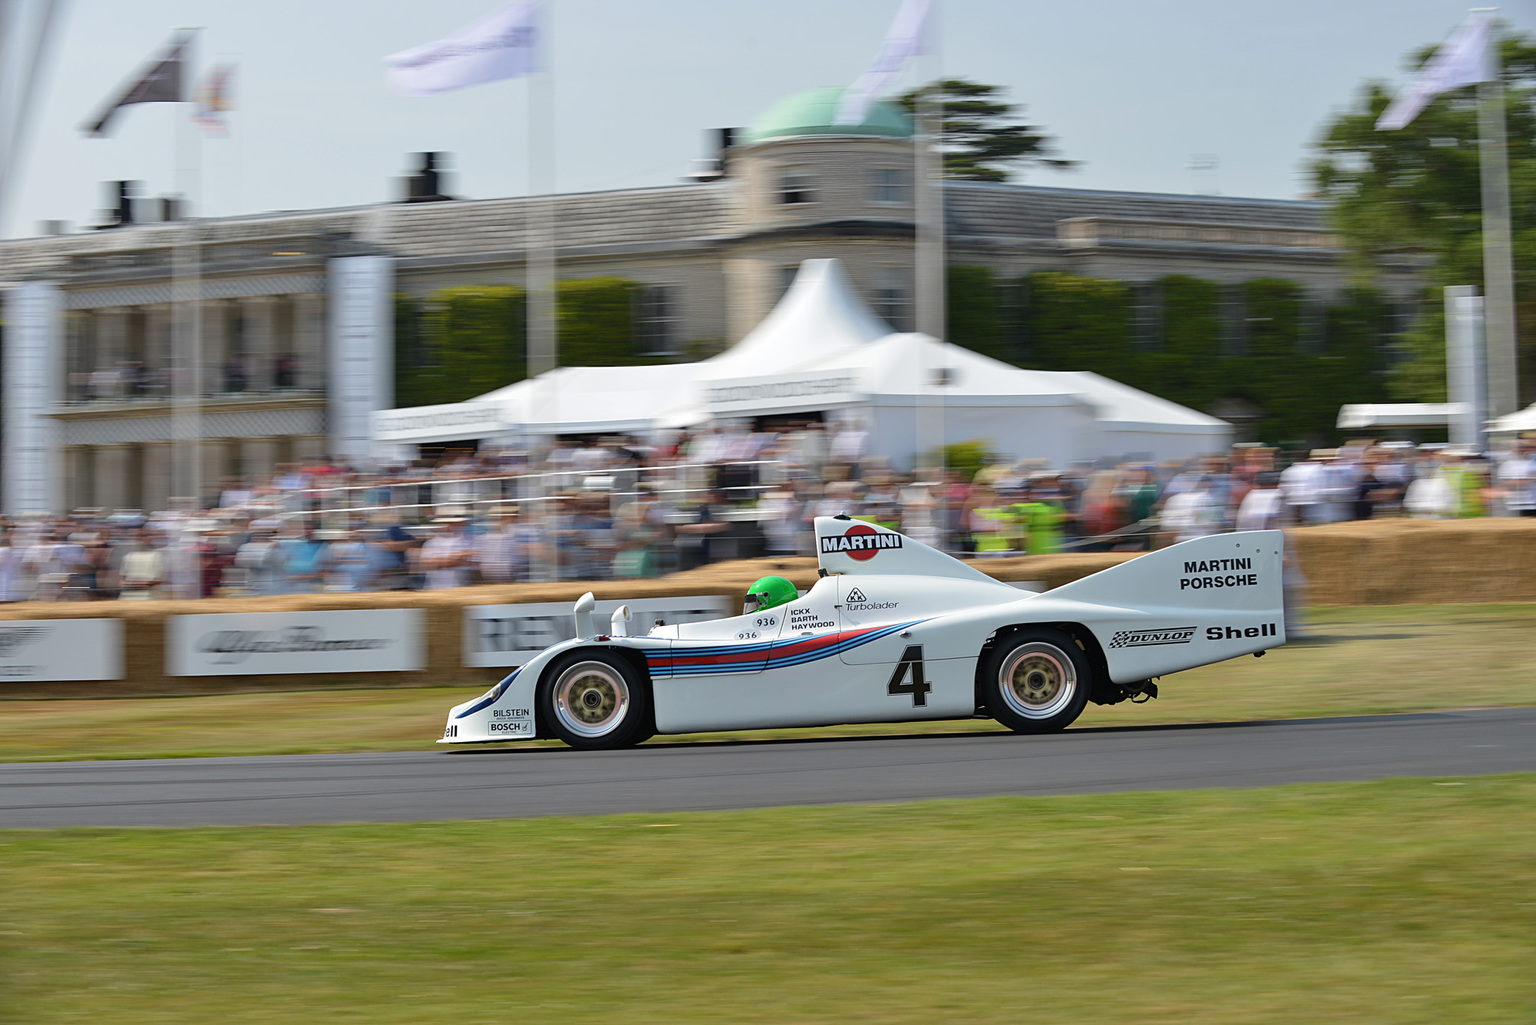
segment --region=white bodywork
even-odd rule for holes
[[[1000,630],[1033,624],[1057,627],[1076,635],[1109,682],[1132,686],[1152,678],[1285,644],[1282,584],[1283,535],[1279,530],[1225,534],[1184,542],[1040,594],[1021,592],[907,536],[858,520],[823,516],[814,521],[822,576],[804,596],[785,606],[721,620],[656,627],[647,636],[593,636],[590,611],[577,610],[580,637],[549,647],[480,697],[451,709],[442,743],[468,743],[545,736],[535,710],[538,679],[554,657],[579,646],[636,651],[648,668],[657,733],[669,733],[967,717],[977,713],[976,665],[986,643]],[[922,672],[926,694],[909,686],[912,672]]]

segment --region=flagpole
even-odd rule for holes
[[[38,15],[19,81],[4,87],[4,153],[0,155],[0,237],[4,237],[9,224],[11,185],[20,165],[20,152],[25,143],[33,109],[36,90],[55,32],[63,0],[46,0],[43,12]],[[10,23],[6,28],[20,33],[19,14],[12,14]],[[0,53],[11,54],[15,47],[6,45],[8,39],[0,37]],[[20,93],[13,98],[9,93],[9,89],[20,87]]]
[[[528,218],[528,240],[525,254],[527,295],[527,377],[533,379],[547,375],[533,393],[541,398],[546,423],[556,423],[559,411],[557,380],[552,372],[558,367],[555,224],[554,83],[551,69],[545,67],[534,71],[529,77],[526,100],[528,186],[531,200]],[[546,537],[544,565],[533,568],[537,576],[548,581],[558,580],[559,564],[558,537],[559,514],[549,486],[540,486],[540,517]],[[541,46],[548,55],[548,7],[543,14]],[[558,426],[550,434],[551,450],[558,445]],[[538,481],[554,484],[557,492],[559,482],[539,476]]]
[[[1483,211],[1484,290],[1486,298],[1485,331],[1488,415],[1493,418],[1511,414],[1519,408],[1517,342],[1512,259],[1510,189],[1507,154],[1506,119],[1499,47],[1495,32],[1488,31],[1488,59],[1491,77],[1478,85],[1478,108],[1481,196]],[[1473,11],[1492,21],[1498,8],[1478,8]]]
[[[182,102],[175,104],[176,186],[183,208],[172,251],[173,360],[172,385],[172,463],[173,491],[190,500],[193,512],[200,510],[202,494],[201,468],[202,300],[199,229],[197,216],[200,185],[201,144],[198,132]],[[188,548],[185,539],[177,567],[181,579],[173,581],[173,590],[179,597],[196,598],[199,593],[199,571],[194,548]],[[189,68],[196,29],[191,30],[183,52],[183,68]]]
[[[915,106],[914,172],[915,234],[915,293],[918,331],[939,341],[941,354],[946,336],[942,128],[943,101],[920,88]],[[942,377],[944,369],[919,366],[919,419],[929,421],[926,427],[919,425],[918,450],[921,454],[925,440],[936,439],[934,450],[941,483],[946,469],[945,408]],[[942,82],[941,39],[938,22],[939,5],[936,1],[931,9],[929,29],[933,58],[931,62],[935,82]],[[934,402],[930,404],[925,393],[933,376]]]

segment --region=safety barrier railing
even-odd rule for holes
[[[429,510],[429,515],[444,515],[443,510],[479,511],[485,507],[539,505],[581,494],[630,499],[642,493],[639,484],[646,484],[645,493],[672,499],[721,491],[732,497],[749,497],[773,488],[776,484],[760,482],[763,468],[781,465],[777,460],[742,460],[719,463],[693,463],[545,471],[535,473],[455,478],[430,478],[295,489],[284,493],[279,503],[281,519],[319,518],[325,527],[344,526],[355,518],[390,513],[401,516]],[[732,480],[744,474],[747,483],[725,483],[709,479],[726,467]]]

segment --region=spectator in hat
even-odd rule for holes
[[[250,538],[235,551],[234,566],[245,571],[247,588],[253,596],[275,595],[283,593],[283,577],[284,563],[283,552],[277,541],[276,532],[269,526],[253,527]]]
[[[474,539],[474,564],[482,583],[507,583],[527,579],[529,574],[530,542],[529,531],[518,523],[518,508],[513,505],[498,505],[492,509],[490,528]]]
[[[121,589],[120,594],[122,598],[141,600],[161,597],[168,573],[168,564],[164,547],[154,544],[151,532],[142,528],[122,556],[119,573]]]
[[[1512,516],[1536,517],[1536,437],[1527,436],[1520,439],[1516,448],[1500,465],[1498,471],[1498,483],[1504,506]]]
[[[1286,508],[1279,486],[1279,473],[1267,470],[1257,473],[1253,486],[1244,497],[1236,516],[1236,529],[1241,531],[1274,529],[1282,524]]]
[[[460,516],[439,517],[440,530],[421,548],[421,562],[426,574],[427,589],[442,589],[463,586],[469,584],[473,565],[473,548],[465,533],[465,519]]]

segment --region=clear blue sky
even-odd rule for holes
[[[455,153],[454,192],[471,197],[514,195],[525,190],[524,82],[502,82],[429,98],[396,96],[383,81],[381,57],[443,36],[498,5],[496,0],[71,0],[11,204],[7,235],[31,235],[44,217],[89,225],[101,204],[99,181],[142,179],[152,194],[173,191],[172,105],[128,109],[110,140],[85,140],[77,128],[180,25],[203,26],[198,61],[239,60],[238,99],[231,138],[204,143],[203,213],[216,215],[361,204],[387,199],[409,152],[432,149]],[[1073,173],[1033,172],[1025,181],[1074,187],[1295,198],[1306,192],[1305,169],[1318,128],[1371,78],[1401,84],[1403,56],[1419,46],[1440,41],[1467,9],[1435,0],[1295,0],[1289,3],[1131,0],[941,0],[942,54],[909,74],[908,85],[942,72],[1004,85],[1083,167]],[[747,124],[777,99],[802,89],[849,84],[873,55],[898,4],[891,0],[552,0],[559,191],[582,191],[674,183],[703,152],[702,129]],[[1536,32],[1536,0],[1524,0],[1502,12],[1519,30]],[[1192,154],[1217,154],[1218,172],[1199,176],[1189,170]]]

